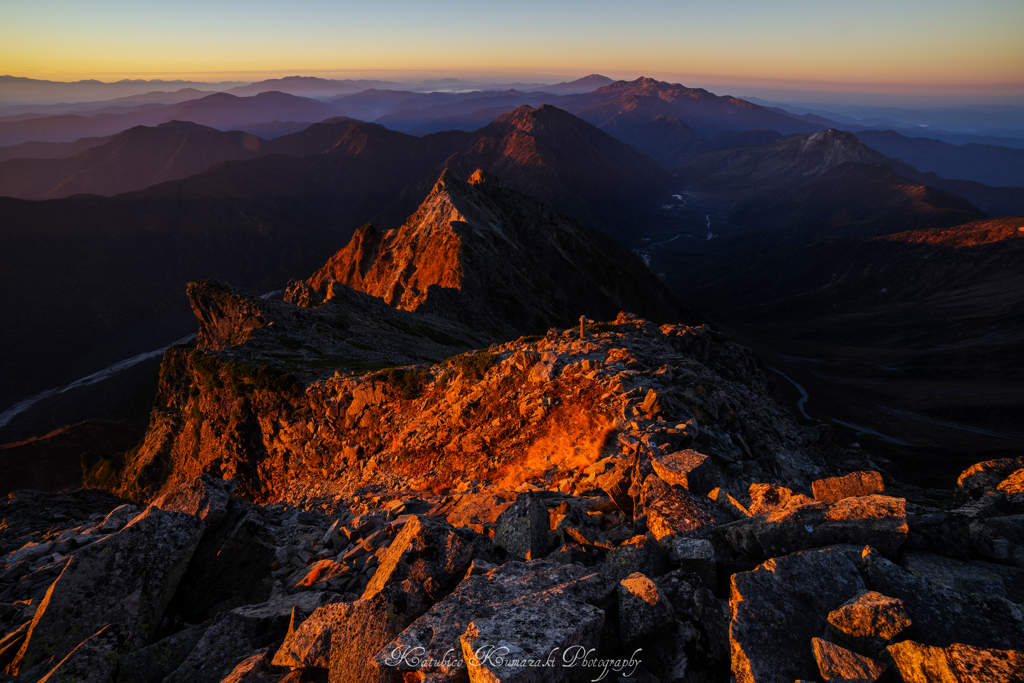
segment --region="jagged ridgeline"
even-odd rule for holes
[[[826,424],[798,420],[774,397],[773,386],[750,350],[709,327],[626,250],[478,172],[467,183],[448,171],[402,228],[382,234],[367,227],[310,279],[290,285],[285,302],[261,298],[215,281],[193,282],[187,292],[200,327],[196,342],[166,351],[148,434],[124,462],[93,461],[86,475],[120,497],[93,488],[55,495],[18,491],[1,503],[0,666],[17,680],[192,683],[405,682],[632,680],[670,682],[835,680],[1014,681],[1024,669],[1024,534],[1024,457],[981,463],[962,473],[953,496],[900,487],[862,450],[837,447]]]

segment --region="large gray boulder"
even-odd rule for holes
[[[826,615],[867,589],[857,566],[860,548],[852,546],[835,546],[827,548],[796,553],[767,561],[752,571],[739,573],[732,576],[730,639],[733,672],[738,683],[788,683],[800,679],[816,679],[819,672],[810,641],[827,628]]]
[[[474,621],[486,626],[481,633],[498,633],[497,627],[492,620],[500,620],[514,608],[520,608],[520,624],[542,619],[541,615],[551,609],[563,614],[574,609],[589,617],[595,614],[584,605],[602,608],[614,605],[616,582],[587,568],[544,560],[526,562],[510,562],[484,574],[466,577],[450,595],[436,604],[384,647],[374,659],[378,677],[367,680],[401,680],[402,673],[415,671],[428,677],[434,683],[463,681],[467,675],[467,666],[461,655],[463,645],[460,639]],[[547,635],[552,643],[571,636],[570,631],[554,630]],[[601,632],[601,625],[593,619],[588,628]]]
[[[584,659],[593,659],[593,651],[598,645],[605,614],[596,607],[566,599],[550,598],[543,605],[515,606],[495,617],[475,619],[460,637],[461,653],[467,665],[470,681],[491,681],[503,683],[553,683],[570,680],[591,680]]]
[[[14,670],[24,671],[45,661],[59,662],[82,642],[82,634],[93,634],[112,623],[124,631],[124,651],[136,650],[150,641],[200,539],[204,526],[201,520],[187,514],[150,508],[117,533],[100,540],[76,553],[50,588],[35,615],[27,639],[14,663]]]

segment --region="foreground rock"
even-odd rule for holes
[[[864,590],[865,583],[857,567],[859,548],[852,546],[835,546],[825,549],[802,552],[770,560],[751,571],[732,576],[730,640],[732,653],[732,672],[740,683],[779,683],[818,677],[818,666],[811,649],[811,640],[827,628],[827,615]]]
[[[88,547],[74,556],[51,587],[37,610],[25,642],[12,667],[16,671],[25,671],[45,661],[60,661],[79,645],[83,634],[97,633],[111,623],[125,632],[124,648],[129,652],[148,643],[155,633],[163,613],[198,543],[204,527],[201,521],[189,515],[151,508],[122,530]]]

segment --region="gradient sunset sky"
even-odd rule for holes
[[[987,95],[1024,95],[1024,1],[1020,0],[866,0],[856,3],[827,0],[766,2],[749,0],[613,2],[609,0],[522,0],[506,3],[449,1],[430,3],[395,0],[360,2],[305,0],[294,2],[191,0],[155,3],[137,1],[0,0],[0,74],[54,80],[142,78],[181,78],[204,81],[253,80],[297,74],[327,77],[414,78],[446,75],[553,81],[597,72],[615,78],[634,78],[640,74],[698,85],[759,84],[780,89]]]

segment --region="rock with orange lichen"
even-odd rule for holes
[[[851,472],[841,477],[834,477],[812,482],[812,488],[815,500],[829,503],[833,503],[845,498],[879,494],[884,492],[884,485],[881,473],[873,471]]]
[[[755,483],[750,485],[748,493],[751,499],[749,510],[750,515],[757,515],[765,512],[781,510],[790,507],[796,507],[807,504],[814,504],[814,500],[802,494],[796,493],[786,487],[774,484]]]
[[[813,638],[812,643],[814,655],[822,677],[827,681],[867,683],[874,683],[887,669],[886,665],[867,657],[863,656],[827,641],[817,638]]]
[[[655,473],[667,483],[681,486],[695,494],[705,495],[718,486],[721,480],[721,476],[710,458],[693,450],[688,449],[653,458],[652,463]]]

